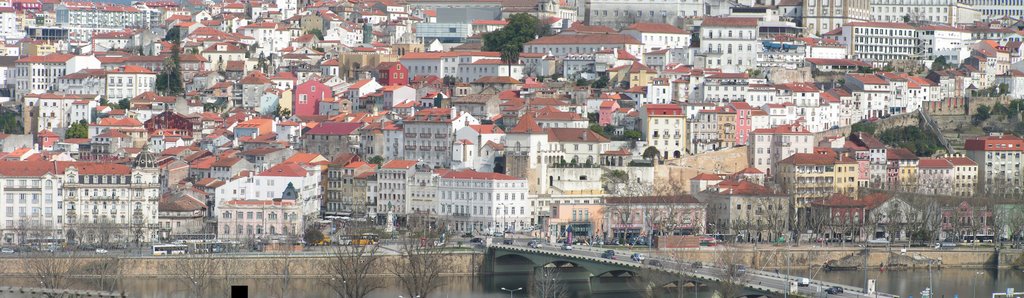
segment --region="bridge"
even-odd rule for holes
[[[720,292],[717,294],[732,296],[726,298],[747,297],[780,297],[786,294],[803,297],[825,297],[825,289],[836,287],[843,288],[843,294],[829,294],[828,297],[899,297],[894,295],[877,292],[868,293],[862,288],[816,280],[812,280],[809,286],[801,287],[790,286],[801,278],[746,268],[742,273],[716,265],[707,264],[699,265],[683,261],[659,258],[638,262],[630,260],[630,251],[615,250],[617,259],[608,259],[600,256],[601,250],[562,250],[557,247],[532,248],[525,246],[490,244],[486,250],[484,272],[499,276],[503,275],[542,274],[543,270],[557,270],[561,281],[570,284],[589,286],[590,292],[587,296],[605,296],[612,297],[626,293],[651,293],[656,297],[660,291],[695,291],[699,288]],[[722,293],[725,288],[731,289],[726,293]]]

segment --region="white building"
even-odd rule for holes
[[[806,32],[819,36],[836,29],[850,22],[867,21],[871,20],[870,0],[805,0],[803,3],[803,25]]]
[[[216,205],[214,212],[220,212],[216,208],[228,201],[237,200],[269,201],[280,198],[285,189],[291,186],[297,191],[295,202],[299,207],[304,216],[318,216],[321,204],[322,197],[320,184],[321,178],[319,166],[305,166],[293,163],[283,163],[274,166],[256,175],[236,176],[232,180],[226,181],[225,185],[217,189],[216,196]]]
[[[439,213],[444,216],[448,216],[454,223],[454,229],[463,232],[490,233],[502,231],[507,232],[516,231],[535,224],[531,215],[532,211],[531,202],[528,196],[527,180],[503,174],[478,172],[471,170],[449,171],[442,175],[438,183],[438,193]]]
[[[762,43],[758,40],[759,29],[758,18],[720,17],[710,17],[704,19],[700,26],[700,51],[698,55],[698,61],[706,68],[719,68],[726,72],[742,72],[750,68],[756,67],[757,54],[762,52]]]
[[[234,240],[238,241],[249,240],[265,242],[275,240],[290,240],[301,239],[304,229],[305,218],[302,208],[293,200],[274,199],[276,200],[232,200],[224,202],[217,210],[218,234],[218,239]]]
[[[54,6],[55,20],[55,25],[68,29],[71,36],[80,36],[86,39],[97,32],[121,31],[125,28],[141,28],[147,25],[149,20],[147,15],[135,7],[118,4],[98,2],[77,2],[65,1]]]
[[[750,144],[748,147],[748,154],[749,164],[763,172],[768,176],[774,176],[773,168],[777,163],[797,153],[811,153],[815,145],[814,136],[805,128],[797,124],[791,125],[781,125],[768,129],[757,129],[750,132]]]
[[[34,133],[45,130],[56,131],[62,131],[71,126],[71,124],[83,121],[92,122],[92,114],[86,111],[81,107],[93,107],[98,106],[98,95],[65,95],[48,93],[38,95],[33,94],[26,96],[26,101],[35,101],[37,109]]]
[[[579,33],[581,34],[568,34],[565,33],[561,34],[542,37],[528,42],[524,45],[524,52],[535,53],[543,53],[558,57],[564,57],[570,54],[578,54],[591,53],[602,50],[609,49],[620,49],[626,51],[639,59],[643,59],[643,43],[631,36],[624,34],[611,33],[601,34]]]
[[[143,67],[128,65],[130,66],[123,66],[107,72],[106,85],[106,98],[111,101],[116,101],[127,98],[133,98],[143,93],[152,91],[154,89],[157,73]]]
[[[631,36],[643,43],[645,53],[659,49],[666,49],[685,48],[689,47],[691,37],[689,32],[666,23],[635,23],[620,32],[622,33]]]
[[[11,74],[15,87],[15,99],[19,101],[27,93],[43,93],[56,90],[58,79],[68,74],[75,73],[85,69],[101,69],[100,60],[93,56],[77,56],[69,54],[51,54],[44,56],[29,56],[18,59],[15,63],[15,68]]]
[[[903,22],[907,19],[912,22],[922,22],[952,25],[957,23],[957,1],[951,0],[870,0],[871,16],[871,20],[881,22]]]
[[[853,22],[842,26],[842,32],[841,41],[846,43],[851,59],[864,61],[880,67],[894,60],[918,59],[919,51],[916,29],[911,25],[904,23],[858,22]]]

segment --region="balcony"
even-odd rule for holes
[[[418,147],[419,151],[428,151],[432,148],[429,146],[420,146]]]
[[[414,133],[406,133],[403,135],[407,138],[415,138],[416,136],[416,134]]]
[[[470,214],[466,213],[452,213],[452,216],[458,218],[466,218],[470,217]]]
[[[429,133],[420,133],[419,136],[421,138],[430,138],[431,136],[431,134]]]
[[[434,138],[443,139],[441,138],[446,138],[451,135],[448,134],[436,133],[434,134]]]
[[[405,145],[404,148],[406,150],[415,150],[416,148],[416,146],[414,145]]]
[[[434,149],[434,151],[447,151],[447,148],[442,146],[435,146]]]

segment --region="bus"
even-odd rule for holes
[[[183,244],[158,244],[153,246],[153,256],[172,255],[177,255],[186,254],[188,250],[188,246]]]
[[[355,235],[351,236],[351,245],[375,245],[379,243],[379,236],[375,234],[371,233],[363,233],[365,234]]]

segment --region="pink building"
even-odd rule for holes
[[[292,238],[301,239],[304,225],[302,210],[294,200],[230,200],[217,207],[220,229],[218,235],[219,239],[240,240],[256,240],[262,242]]]
[[[752,114],[753,110],[749,104],[745,102],[732,102],[728,105],[736,111],[735,124],[735,145],[747,145],[749,138],[749,134],[752,129]]]
[[[599,124],[602,126],[611,125],[613,118],[613,113],[620,108],[619,104],[614,100],[609,99],[601,102],[599,109]]]
[[[294,114],[300,116],[306,116],[319,115],[319,109],[320,103],[324,98],[333,98],[333,93],[329,87],[315,80],[309,80],[296,86],[295,93],[293,98],[294,102]]]

